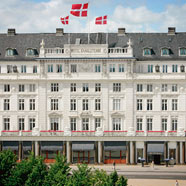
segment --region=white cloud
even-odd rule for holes
[[[20,0],[1,0],[0,13],[0,32],[6,32],[7,28],[16,28],[17,32],[55,32],[55,28],[64,27],[59,20],[60,16],[64,16],[68,15],[71,8],[71,3],[77,3],[77,0],[51,0],[47,2],[43,2],[37,3],[32,1]],[[131,32],[135,32],[146,31],[144,32],[162,31],[166,32],[168,26],[175,26],[180,31],[186,31],[186,4],[182,6],[168,5],[164,12],[157,13],[150,10],[143,5],[136,8],[123,7],[121,4],[114,8],[113,15],[108,15],[108,25],[104,26],[95,26],[94,21],[95,17],[92,17],[90,21],[91,28],[91,32],[102,32],[106,31],[113,32],[117,32],[118,27],[124,27]],[[71,16],[70,25],[65,27],[65,32],[88,32],[89,28],[86,18],[78,18]],[[93,11],[93,6],[98,7],[101,0],[93,0],[92,7],[91,11]],[[112,0],[103,0],[104,2],[109,4]],[[81,2],[87,2],[87,0],[81,0]],[[94,7],[94,12],[96,9]]]

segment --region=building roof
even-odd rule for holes
[[[186,47],[186,32],[182,33],[180,32],[172,35],[165,33],[126,33],[121,35],[117,33],[108,33],[107,37],[107,33],[90,33],[90,44],[106,44],[108,38],[108,42],[109,48],[120,47],[126,47],[130,37],[133,44],[132,45],[134,53],[134,57],[138,60],[142,61],[151,60],[186,60],[186,57],[179,56],[179,47]],[[0,60],[11,61],[11,60],[15,61],[20,60],[34,60],[34,57],[26,57],[26,50],[29,48],[37,49],[39,53],[41,40],[44,40],[46,48],[53,48],[58,47],[63,48],[65,44],[69,44],[69,36],[70,38],[70,43],[75,44],[77,38],[80,38],[80,44],[88,44],[88,33],[70,33],[72,34],[65,33],[61,36],[56,36],[56,33],[29,33],[27,34],[17,34],[10,36],[7,34],[0,34]],[[6,57],[6,48],[12,48],[16,49],[17,53],[14,57]],[[154,54],[149,57],[143,56],[143,49],[147,47],[152,49]],[[171,56],[161,56],[161,48],[168,47],[171,52]]]

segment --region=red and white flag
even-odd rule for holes
[[[104,16],[98,17],[97,17],[95,21],[95,24],[100,25],[107,24],[107,15]]]
[[[67,25],[69,24],[69,16],[67,16],[63,18],[61,17],[60,19],[62,24]]]
[[[72,4],[72,8],[70,12],[71,14],[77,17],[87,17],[88,7],[88,3],[84,4]]]

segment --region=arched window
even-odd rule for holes
[[[151,56],[152,54],[152,52],[150,48],[144,48],[143,52],[144,56]]]
[[[182,56],[186,56],[186,48],[180,48],[179,51],[179,55]]]
[[[35,56],[37,54],[37,50],[36,49],[28,48],[26,52],[26,55],[29,56]]]
[[[6,51],[6,56],[14,56],[15,54],[15,53],[14,49],[10,48],[9,47]]]
[[[168,48],[162,48],[161,51],[161,55],[164,56],[169,56],[170,54],[170,52]]]

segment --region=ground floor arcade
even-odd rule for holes
[[[173,159],[176,164],[182,164],[186,163],[186,141],[76,141],[14,141],[10,141],[6,140],[0,142],[0,150],[11,149],[17,156],[18,160],[22,160],[28,157],[30,152],[33,152],[36,156],[39,155],[44,156],[45,162],[50,163],[54,162],[55,156],[59,153],[63,154],[67,157],[67,161],[73,164],[77,163],[98,164],[111,164],[114,162],[118,164],[133,164],[138,163],[141,158],[145,159],[145,162],[148,163],[154,161],[155,164],[161,164],[165,163],[164,159]]]

